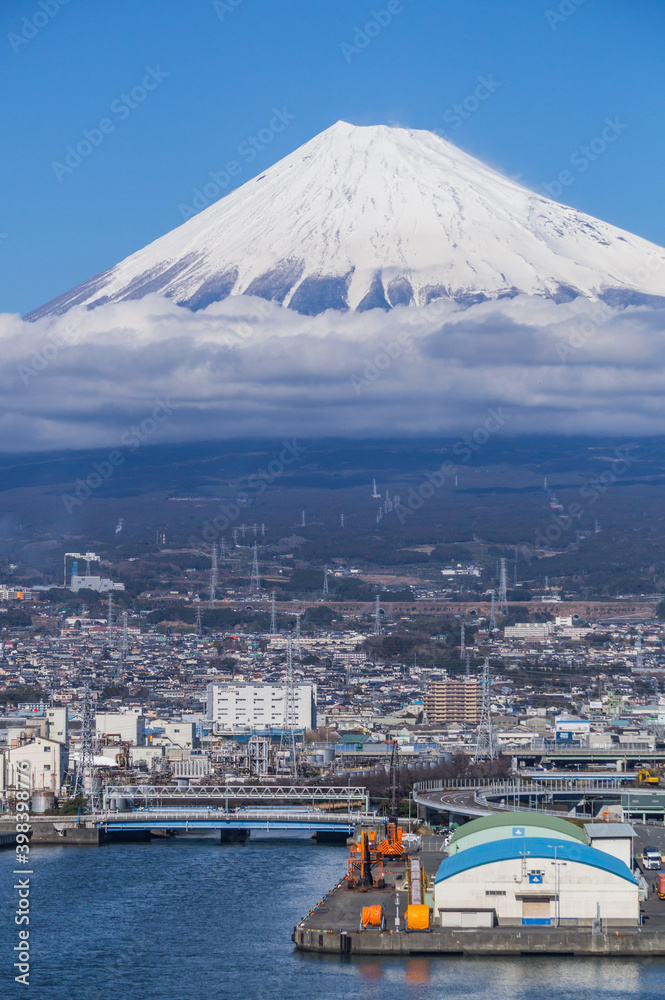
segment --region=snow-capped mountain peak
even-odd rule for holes
[[[440,297],[466,304],[524,293],[563,301],[578,296],[599,297],[613,304],[654,303],[665,294],[665,251],[652,243],[533,192],[488,167],[433,133],[383,126],[360,127],[338,122],[262,173],[161,238],[30,314],[28,318],[63,312],[80,303],[92,307],[107,302],[138,298],[155,291],[195,310],[232,295],[252,293],[308,315],[331,308],[361,310],[425,304]]]

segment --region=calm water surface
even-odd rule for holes
[[[294,953],[290,937],[293,926],[345,871],[345,848],[316,846],[308,842],[261,839],[242,845],[223,845],[211,840],[181,840],[148,844],[109,845],[99,848],[36,848],[31,852],[32,882],[30,941],[34,945],[29,988],[13,982],[13,946],[18,941],[12,915],[15,907],[13,852],[0,851],[0,998],[31,997],[46,1000],[197,1000],[212,998],[243,1000],[463,1000],[664,1000],[665,961],[533,958],[342,959]]]

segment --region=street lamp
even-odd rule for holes
[[[547,845],[554,848],[554,860],[552,863],[555,867],[555,928],[559,928],[560,918],[560,867],[568,865],[566,862],[559,862],[557,858],[557,853],[559,845]]]

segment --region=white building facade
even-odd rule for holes
[[[207,688],[207,718],[220,727],[230,729],[257,729],[282,728],[287,722],[286,694],[284,685],[264,683],[210,683]],[[313,728],[316,724],[316,686],[309,684],[295,684],[293,688],[294,694],[294,727],[298,729]]]

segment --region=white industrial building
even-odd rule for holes
[[[95,728],[98,736],[102,737],[117,736],[120,741],[129,743],[135,746],[143,746],[146,742],[146,720],[144,716],[131,711],[112,713],[98,713],[95,717]]]
[[[87,589],[101,593],[105,593],[115,591],[124,591],[125,587],[123,583],[117,583],[108,578],[104,578],[97,575],[83,576],[85,575],[72,574],[70,581],[70,589],[75,593],[82,589]]]
[[[44,734],[47,738],[63,744],[68,745],[69,741],[68,716],[68,709],[65,707],[50,707],[46,709],[46,721]]]
[[[6,750],[0,757],[0,789],[5,790],[16,788],[31,790],[47,789],[58,795],[65,781],[69,760],[66,746],[54,740],[38,737],[34,740]],[[29,764],[29,769],[24,769],[19,765]],[[29,774],[29,787],[26,778]]]
[[[210,683],[207,688],[207,717],[220,727],[231,729],[257,729],[282,728],[286,723],[286,690],[284,685],[264,683]],[[316,724],[316,686],[309,684],[294,684],[294,713],[293,726],[298,729],[313,728]]]
[[[639,885],[630,868],[615,856],[573,840],[560,840],[555,837],[542,836],[502,839],[461,850],[443,861],[436,876],[434,896],[435,917],[445,927],[489,927],[499,925],[591,926],[598,915],[607,927],[639,925]]]

